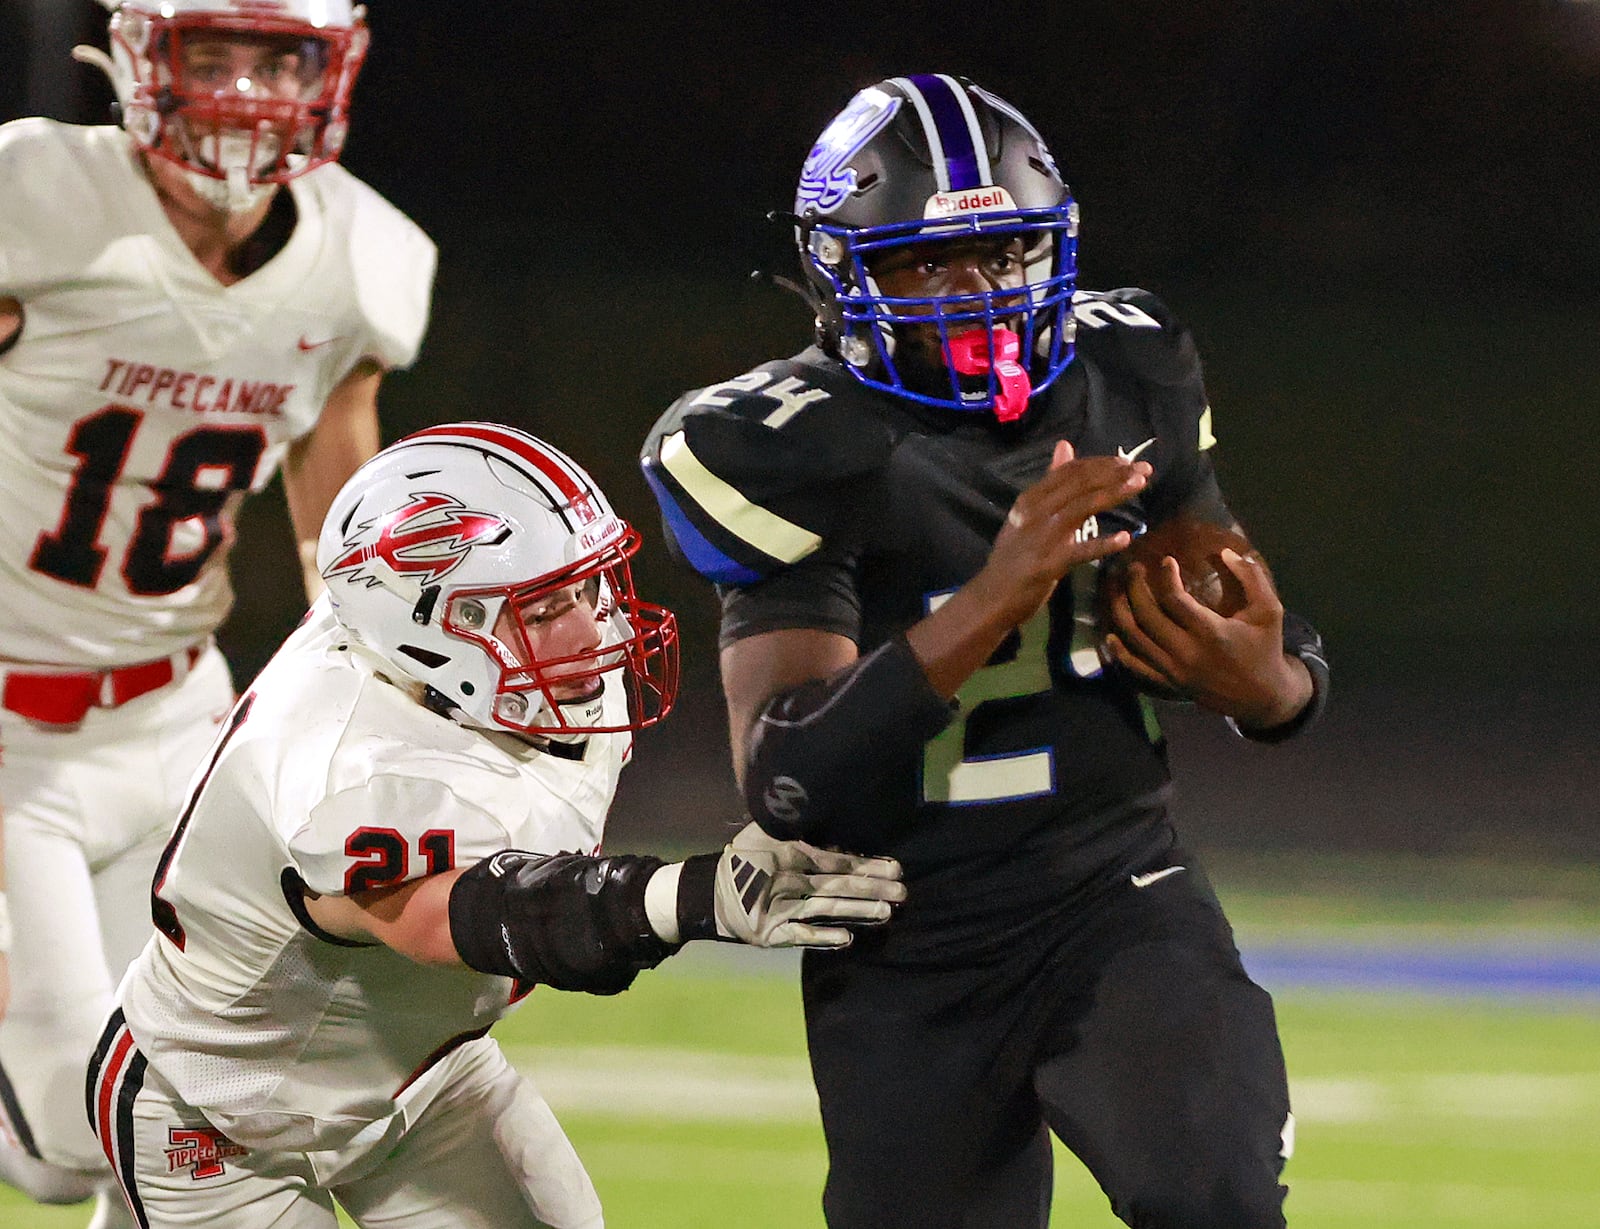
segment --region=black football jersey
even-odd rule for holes
[[[722,643],[782,627],[819,629],[852,637],[864,653],[915,623],[980,569],[1016,495],[1045,472],[1058,439],[1070,440],[1079,456],[1121,453],[1150,461],[1155,475],[1137,498],[1086,525],[1090,534],[1139,529],[1184,506],[1228,522],[1210,461],[1211,423],[1199,362],[1189,333],[1147,291],[1123,290],[1077,297],[1077,359],[1018,421],[928,407],[863,388],[836,361],[814,348],[680,398],[655,425],[641,458],[675,554],[719,586],[723,601]],[[1101,664],[1095,613],[1096,566],[1086,564],[1062,581],[1047,608],[1011,637],[959,692],[957,717],[910,762],[865,765],[859,801],[827,836],[844,847],[899,856],[913,878],[1010,859],[1032,849],[1074,878],[1145,850],[1164,832],[1168,770],[1155,713],[1125,675]]]

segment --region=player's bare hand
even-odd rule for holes
[[[1048,600],[1058,580],[1077,565],[1126,549],[1132,538],[1124,531],[1100,537],[1084,532],[1088,518],[1122,504],[1142,490],[1153,471],[1149,463],[1110,456],[1076,457],[1069,441],[1058,441],[1048,472],[1017,497],[979,575],[974,578],[995,607],[1013,613],[1016,624],[1025,621]]]
[[[1227,548],[1219,556],[1243,587],[1247,601],[1233,617],[1218,616],[1185,591],[1177,563],[1168,556],[1154,570],[1131,564],[1126,598],[1113,603],[1110,615],[1117,630],[1107,637],[1106,648],[1121,665],[1148,684],[1183,694],[1249,728],[1266,729],[1289,720],[1311,697],[1311,682],[1303,665],[1282,653],[1283,606],[1264,566]]]

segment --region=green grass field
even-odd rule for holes
[[[1291,1224],[1335,1229],[1455,1229],[1600,1224],[1600,1015],[1594,1008],[1563,1010],[1534,1004],[1320,992],[1280,995],[1280,1018],[1291,1070],[1298,1125],[1297,1153],[1289,1171]],[[785,979],[682,974],[656,977],[621,1001],[595,1004],[567,997],[532,1006],[505,1031],[508,1050],[539,1076],[589,1165],[616,1228],[685,1229],[756,1223],[772,1228],[821,1226],[818,1198],[825,1162],[806,1075],[795,988]],[[1116,1226],[1103,1197],[1074,1159],[1061,1153],[1053,1226]]]
[[[1290,1223],[1300,1229],[1516,1229],[1600,1225],[1600,1003],[1288,989],[1276,993],[1298,1124],[1297,1152],[1287,1172]],[[702,1229],[754,1224],[766,1229],[815,1229],[825,1157],[806,1068],[792,958],[714,948],[690,951],[612,1000],[540,991],[496,1031],[514,1061],[535,1074],[593,1173],[613,1229]],[[1379,928],[1388,937],[1597,938],[1595,874],[1575,871],[1568,890],[1550,897],[1548,873],[1529,875],[1547,894],[1537,906],[1510,893],[1457,895],[1452,905],[1420,906],[1399,868],[1346,892],[1295,885],[1295,921],[1286,919],[1282,896],[1253,887],[1248,866],[1233,877],[1245,886],[1225,891],[1247,952],[1254,936],[1326,941]],[[1061,1153],[1053,1226],[1091,1229],[1119,1224],[1077,1161]],[[7,1229],[82,1229],[86,1209],[38,1209],[0,1190],[0,1224]]]

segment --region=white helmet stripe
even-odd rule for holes
[[[958,103],[964,116],[970,133],[977,164],[978,173],[983,184],[988,185],[993,183],[993,173],[983,133],[967,91],[955,79],[940,73],[939,78],[948,84]]]
[[[897,77],[891,79],[910,99],[922,123],[930,151],[938,189],[942,192],[950,191],[950,182],[941,137],[930,107],[923,93],[908,77]]]
[[[954,78],[945,74],[934,74],[919,78],[899,77],[891,79],[911,100],[921,121],[928,144],[939,192],[993,184],[993,172],[982,130],[965,88]],[[952,160],[961,167],[963,182],[953,184],[950,173]],[[942,111],[946,124],[952,125],[947,141],[938,121]],[[930,99],[925,89],[928,85],[944,98]],[[973,183],[965,177],[975,174],[977,182]],[[956,111],[962,117],[956,122]]]

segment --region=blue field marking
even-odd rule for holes
[[[1314,989],[1576,999],[1600,999],[1600,936],[1591,944],[1564,939],[1556,943],[1545,936],[1519,943],[1500,937],[1480,944],[1443,940],[1429,943],[1414,938],[1339,942],[1320,934],[1316,939],[1239,941],[1243,961],[1252,978],[1269,990]],[[798,977],[800,957],[797,949],[760,950],[738,944],[689,944],[681,954],[661,967],[666,975]]]
[[[1247,944],[1241,948],[1245,965],[1253,978],[1269,990],[1292,987],[1414,991],[1456,994],[1600,998],[1600,943],[1586,945],[1577,942],[1535,946],[1471,945],[1456,942],[1427,945],[1348,944],[1336,947],[1320,944]]]

